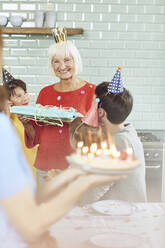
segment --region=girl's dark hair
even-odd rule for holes
[[[107,88],[109,82],[103,82],[96,87],[95,91],[96,97],[98,97],[100,99],[99,106],[100,107],[104,109],[107,115],[107,119],[112,123],[115,124],[119,124],[123,122],[127,118],[131,111],[133,106],[133,98],[129,91],[128,90],[124,88],[124,90],[122,93],[118,94],[108,93]]]
[[[7,99],[7,94],[5,89],[1,84],[0,86],[0,112],[5,112],[6,103]]]
[[[16,88],[18,87],[22,88],[25,92],[25,93],[27,92],[26,83],[19,79],[11,79],[10,81],[4,84],[4,86],[6,89],[8,95],[8,99],[10,99],[11,95],[14,95],[15,91]]]

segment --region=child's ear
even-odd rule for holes
[[[98,116],[101,120],[106,114],[105,110],[103,108],[99,108],[98,111]]]

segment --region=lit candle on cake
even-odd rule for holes
[[[107,142],[106,141],[102,141],[101,144],[101,149],[103,150],[107,149]]]
[[[81,150],[84,144],[84,142],[83,141],[79,141],[77,144],[77,149],[76,150],[78,154],[81,154]]]
[[[94,154],[96,153],[97,149],[97,145],[98,144],[94,143],[92,144],[91,144],[90,148],[90,152]]]
[[[102,149],[97,149],[96,154],[98,156],[102,155]]]
[[[89,149],[88,146],[83,146],[82,149],[82,154],[85,155],[87,154]]]
[[[83,147],[84,143],[83,141],[79,141],[77,144],[77,148],[80,149]]]
[[[111,145],[110,150],[110,155],[114,158],[119,158],[120,156],[120,152],[117,150],[115,145],[113,145],[115,144]]]

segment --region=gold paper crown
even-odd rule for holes
[[[62,42],[67,41],[67,31],[65,27],[64,27],[62,31],[61,32],[60,28],[56,28],[52,30],[54,39],[55,39],[55,42],[58,43]]]

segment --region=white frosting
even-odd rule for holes
[[[70,157],[73,163],[75,162],[75,163],[85,167],[86,166],[93,168],[95,168],[105,170],[115,170],[113,171],[120,170],[126,170],[135,168],[139,165],[139,161],[137,160],[133,160],[129,159],[123,160],[116,158],[111,158],[107,156],[103,157],[99,156],[101,157],[88,158],[87,156],[83,156],[80,154],[75,153],[70,156]]]

